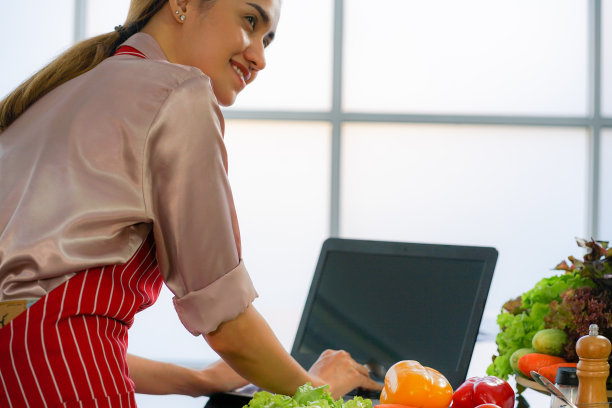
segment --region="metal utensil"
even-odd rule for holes
[[[530,372],[532,378],[539,384],[545,387],[551,394],[560,399],[570,407],[573,408],[579,408],[567,398],[558,388],[545,377],[534,371]]]

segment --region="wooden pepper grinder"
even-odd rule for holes
[[[576,342],[576,351],[580,359],[577,365],[577,374],[579,381],[576,404],[599,403],[607,403],[606,381],[609,374],[610,367],[608,363],[608,358],[611,352],[612,346],[610,341],[605,337],[598,334],[598,326],[592,323],[589,327],[589,334],[582,337]]]

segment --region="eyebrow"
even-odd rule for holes
[[[247,4],[256,9],[259,13],[264,23],[268,23],[270,20],[270,18],[266,11],[259,5],[255,3],[247,2]]]
[[[247,2],[247,4],[256,9],[260,15],[262,19],[265,24],[269,24],[270,18],[267,12],[259,5],[255,3],[249,2]],[[275,35],[274,32],[270,32],[267,36],[270,42],[273,40]]]

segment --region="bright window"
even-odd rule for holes
[[[367,0],[345,0],[346,22],[343,101],[346,110],[364,112],[442,113],[513,115],[585,115],[588,107],[587,12],[586,2],[570,0],[517,0],[500,2],[487,0],[444,0],[412,1],[380,0],[374,3]]]
[[[243,256],[260,296],[254,304],[267,319],[286,348],[291,347],[310,285],[321,245],[328,236],[329,215],[330,145],[331,126],[327,123],[229,121],[226,128],[226,141],[230,158],[230,179],[234,193],[243,242]]]
[[[58,1],[10,2],[2,2],[2,11],[0,15],[0,35],[3,40],[0,43],[0,50],[2,57],[2,65],[0,79],[0,99],[8,94],[18,85],[36,72],[70,46],[74,40],[74,0],[56,0]]]
[[[85,37],[91,37],[113,31],[115,26],[122,25],[126,19],[129,7],[129,0],[107,0],[103,1],[86,1]]]

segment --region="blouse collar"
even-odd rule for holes
[[[142,32],[138,32],[126,40],[122,45],[127,45],[132,47],[138,50],[144,54],[148,59],[159,60],[167,60],[167,58],[157,41],[150,35]]]

